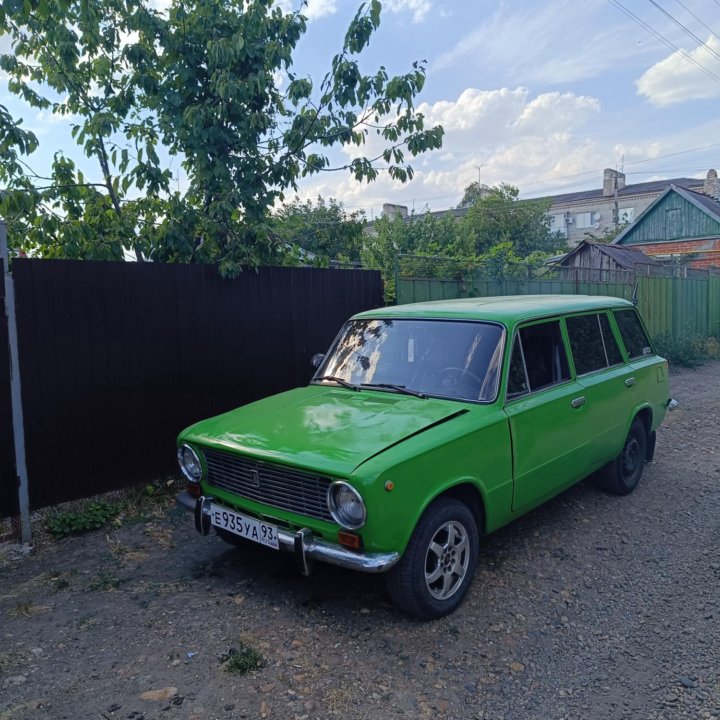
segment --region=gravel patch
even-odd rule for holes
[[[232,720],[240,718],[429,718],[501,720],[720,718],[720,362],[671,374],[672,394],[681,403],[659,430],[656,456],[635,493],[624,499],[603,494],[586,481],[483,541],[478,572],[465,602],[455,614],[431,623],[415,622],[396,612],[386,596],[382,579],[320,565],[308,579],[297,576],[290,558],[255,545],[236,550],[215,537],[199,538],[188,514],[171,507],[163,517],[47,544],[29,556],[7,544],[0,547],[0,720],[56,720],[75,718],[146,720]],[[253,649],[253,663],[235,663],[239,673],[225,670],[233,655]]]

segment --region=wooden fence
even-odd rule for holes
[[[563,273],[550,271],[546,268],[528,268],[522,273],[516,267],[514,277],[488,277],[488,268],[466,268],[451,265],[446,259],[440,258],[435,266],[430,258],[410,258],[405,266],[399,265],[396,274],[396,295],[398,304],[456,298],[535,294],[574,294],[605,295],[635,300],[652,336],[669,333],[676,337],[686,333],[720,337],[720,269],[697,271],[677,277],[672,268],[667,269],[668,278],[629,271],[613,271],[605,280],[597,269],[592,269],[597,281],[574,279]]]
[[[213,266],[16,259],[12,267],[15,286],[26,447],[31,508],[40,507],[162,477],[175,472],[175,438],[179,430],[193,422],[292,387],[307,384],[313,370],[309,361],[315,352],[325,352],[344,320],[351,314],[383,304],[382,281],[377,271],[270,268],[245,271],[235,280],[222,280]],[[7,448],[12,446],[4,416],[0,420],[0,514],[15,513],[15,474],[7,464]],[[0,383],[4,382],[7,342],[0,337]],[[9,403],[2,385],[2,413]]]

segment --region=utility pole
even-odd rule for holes
[[[22,408],[21,389],[14,287],[14,282],[9,265],[9,251],[7,239],[7,229],[4,221],[0,221],[0,258],[3,262],[5,314],[7,318],[9,353],[10,379],[11,390],[10,395],[14,442],[15,464],[18,482],[18,499],[21,529],[21,539],[23,544],[29,546],[32,540],[29,503],[28,479],[26,463],[23,413]]]

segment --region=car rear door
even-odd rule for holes
[[[509,367],[505,411],[508,417],[513,449],[513,472],[514,480],[513,511],[522,512],[542,502],[587,474],[589,444],[591,439],[583,398],[584,388],[572,379],[560,319],[552,319],[522,326],[515,334]]]
[[[578,384],[583,388],[586,412],[585,417],[589,424],[590,442],[588,459],[592,471],[620,454],[632,415],[632,368],[625,362],[606,311],[567,316],[565,322],[574,369]]]

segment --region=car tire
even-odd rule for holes
[[[396,607],[407,614],[423,620],[437,619],[454,611],[465,596],[473,577],[477,563],[479,536],[476,520],[467,505],[454,498],[442,497],[433,502],[423,514],[414,531],[402,559],[385,575],[389,594]]]
[[[645,425],[639,418],[634,418],[622,450],[619,456],[602,468],[598,474],[598,483],[605,491],[618,495],[628,495],[636,488],[642,475],[647,456],[648,435]]]

